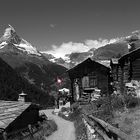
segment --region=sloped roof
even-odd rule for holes
[[[122,56],[119,60],[119,62],[123,61],[129,57],[131,58],[138,57],[139,57],[140,52],[140,48],[138,48]]]
[[[31,104],[31,103],[20,102],[16,101],[6,101],[0,100],[0,128],[4,129],[12,122],[21,114],[22,114],[22,112],[28,108]]]
[[[120,59],[117,58],[112,58],[111,60],[113,64],[118,64],[118,60]]]
[[[99,71],[105,74],[109,73],[107,72],[110,71],[110,68],[100,63],[95,61],[90,58],[89,58],[84,61],[80,63],[74,67],[68,70],[67,72],[68,72],[70,77],[79,77],[80,75],[80,77],[84,75],[85,74],[84,69],[84,68],[88,67],[87,68],[91,70],[89,71],[96,70],[94,71]]]
[[[65,88],[59,89],[60,93],[62,91],[69,92],[69,89]]]
[[[109,67],[110,69],[110,60],[98,60],[95,62],[97,62],[105,66],[105,67]]]

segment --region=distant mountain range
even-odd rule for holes
[[[58,77],[65,73],[67,69],[64,67],[55,63],[49,61],[47,58],[28,42],[22,38],[18,35],[17,34],[14,28],[10,25],[9,26],[9,27],[5,29],[5,31],[3,35],[0,39],[0,57],[7,63],[23,77],[29,81],[31,85],[32,84],[38,86],[39,88],[49,92],[51,89],[50,90],[50,85],[57,81],[57,77]]]
[[[69,54],[66,55],[66,59],[60,58],[55,58],[53,55],[47,54],[44,53],[44,57],[45,56],[51,61],[58,64],[63,66],[67,68],[70,68],[74,66],[83,61],[89,57],[90,57],[96,60],[110,60],[112,58],[118,58],[127,53],[128,53],[128,46],[129,44],[133,44],[135,47],[136,48],[140,47],[140,33],[138,30],[137,32],[133,32],[130,36],[124,37],[123,37],[119,39],[115,42],[110,44],[108,44],[97,49],[96,50],[93,45],[93,48],[86,52],[81,52],[83,53],[77,52]]]

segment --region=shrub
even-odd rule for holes
[[[71,106],[71,110],[75,111],[76,110],[79,108],[79,103],[77,102],[73,103]]]
[[[113,109],[120,109],[125,106],[123,105],[125,104],[127,108],[132,108],[138,106],[140,103],[140,99],[136,97],[129,95],[125,95],[123,98],[122,96],[118,96],[114,95],[116,96],[112,96],[112,101],[111,101]],[[123,99],[124,98],[124,101]]]
[[[124,102],[121,96],[114,95],[113,97],[112,95],[112,99],[111,104],[114,110],[115,109],[119,109],[123,107],[124,107]]]
[[[76,130],[75,134],[76,132],[76,140],[87,140],[86,128],[82,119],[81,112],[82,111],[81,108],[79,108],[76,104],[76,107],[73,112],[73,114],[72,112],[69,116],[69,119],[74,122],[74,125]]]
[[[61,110],[61,112],[65,112],[68,111],[66,112],[70,111],[70,108],[69,107],[65,108],[67,107],[62,107]]]
[[[57,126],[54,120],[50,120],[48,121],[47,122],[47,127],[44,127],[44,133],[45,132],[46,132],[48,131],[47,130],[51,130],[50,131],[50,134],[49,134],[48,133],[44,135],[50,135],[51,133],[57,130]],[[46,128],[46,130],[47,131],[45,131],[45,130]]]
[[[79,117],[74,123],[74,125],[76,130],[75,134],[76,133],[77,140],[87,140],[86,128],[85,125],[82,120],[82,117]]]
[[[61,111],[60,113],[59,111],[58,116],[66,120],[70,120],[68,116],[67,118]]]
[[[136,97],[131,96],[127,96],[125,100],[127,108],[133,108],[139,105],[139,103],[140,99]]]

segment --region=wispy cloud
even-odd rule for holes
[[[91,49],[92,48],[96,48],[96,49],[107,44],[113,43],[117,41],[118,39],[119,38],[109,39],[111,40],[105,39],[99,38],[101,39],[95,40],[86,40],[82,43],[72,42],[63,43],[59,46],[54,45],[52,46],[52,50],[46,51],[46,53],[52,54],[56,57],[60,57],[64,58],[66,54],[69,54],[73,52],[85,52]]]
[[[56,28],[54,27],[57,25],[53,24],[48,25],[52,28]]]

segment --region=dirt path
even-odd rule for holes
[[[54,120],[56,123],[58,127],[58,130],[51,135],[52,136],[47,137],[47,139],[45,140],[75,140],[75,131],[74,124],[71,122],[65,120],[57,116],[52,114],[53,109],[52,111],[51,109],[49,110],[45,110],[43,111],[49,118]]]

